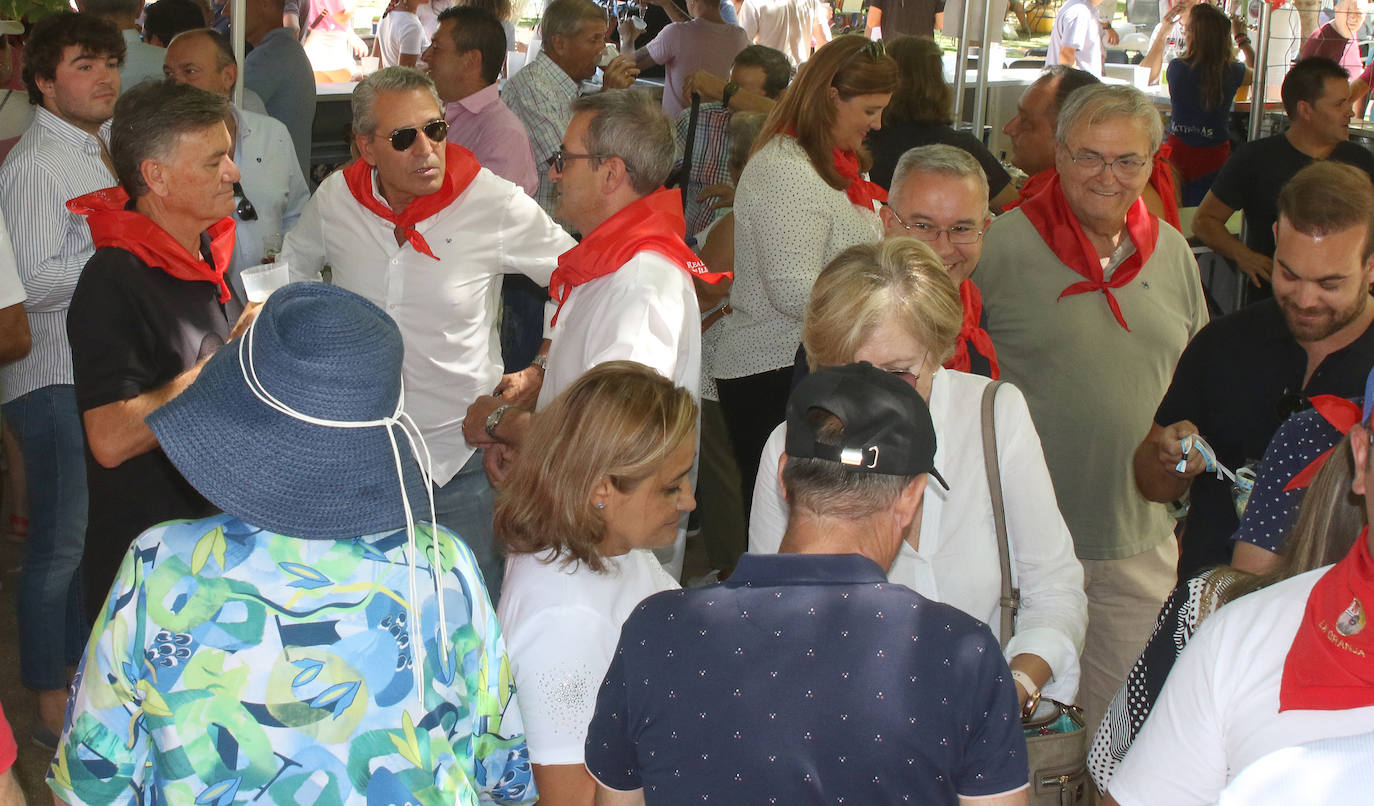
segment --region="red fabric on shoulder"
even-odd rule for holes
[[[1374,629],[1370,628],[1369,607],[1374,601],[1374,564],[1368,548],[1368,529],[1367,525],[1345,557],[1330,568],[1314,586],[1307,600],[1302,621],[1284,662],[1279,698],[1279,711],[1298,710],[1345,710],[1374,705]]]

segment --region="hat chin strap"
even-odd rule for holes
[[[318,418],[295,410],[271,394],[256,376],[253,360],[253,344],[257,318],[240,339],[238,355],[242,375],[250,391],[267,406],[293,419],[322,427],[353,429],[383,427],[389,439],[406,518],[407,560],[409,571],[409,607],[412,611],[408,623],[410,642],[416,651],[412,667],[416,694],[423,709],[425,691],[423,673],[426,651],[420,625],[419,599],[416,577],[416,525],[404,480],[404,469],[395,430],[400,430],[407,440],[414,456],[423,456],[423,465],[419,469],[428,497],[432,554],[429,559],[429,568],[434,587],[439,619],[439,646],[442,654],[437,666],[444,670],[450,661],[450,646],[439,569],[443,561],[433,493],[431,456],[421,433],[411,417],[403,410],[404,396],[403,378],[396,408],[391,416],[369,421],[347,421]]]

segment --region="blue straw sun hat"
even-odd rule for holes
[[[322,283],[296,283],[273,292],[248,333],[217,351],[190,387],[146,418],[166,454],[187,480],[217,507],[249,524],[284,535],[308,539],[340,539],[404,528],[408,520],[398,471],[404,475],[406,497],[416,520],[429,520],[428,490],[405,429],[400,423],[402,340],[395,322],[374,304],[351,292]]]

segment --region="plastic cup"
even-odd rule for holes
[[[360,59],[360,66],[362,75],[369,75],[378,71],[380,67],[380,57],[367,56]]]
[[[241,278],[247,299],[251,303],[258,303],[265,302],[272,292],[288,284],[289,280],[289,264],[284,261],[245,268],[241,274]]]

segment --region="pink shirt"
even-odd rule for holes
[[[539,174],[532,153],[527,132],[518,118],[500,98],[497,84],[493,84],[445,107],[445,118],[449,125],[448,140],[473,152],[482,166],[520,187],[532,198],[538,185]]]
[[[713,22],[697,18],[692,21],[667,25],[645,48],[656,63],[664,65],[666,74],[663,101],[663,109],[671,118],[690,105],[690,99],[682,96],[682,84],[687,75],[699,69],[724,78],[729,75],[735,56],[751,43],[741,26]]]

